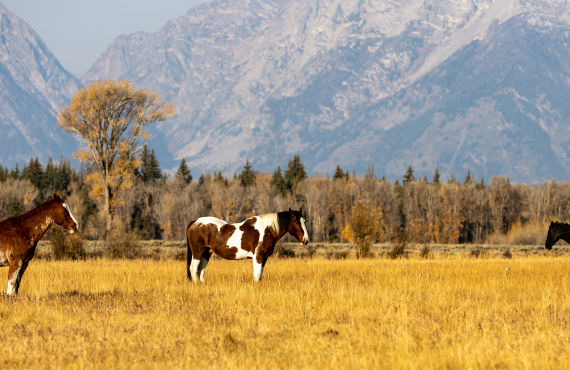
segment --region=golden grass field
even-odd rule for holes
[[[184,260],[124,260],[90,259],[83,261],[32,261],[24,277],[18,298],[0,297],[0,368],[345,368],[356,369],[505,368],[570,369],[570,256],[549,257],[540,255],[509,259],[456,256],[389,260],[385,258],[329,260],[323,258],[303,259],[269,258],[261,284],[252,283],[251,262],[213,259],[208,266],[205,286],[187,282]],[[0,269],[3,292],[7,269]]]

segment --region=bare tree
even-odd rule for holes
[[[145,128],[152,122],[165,120],[174,114],[174,109],[169,103],[161,101],[157,93],[143,89],[137,91],[129,81],[97,81],[77,91],[69,105],[63,107],[59,115],[58,122],[61,127],[80,136],[87,148],[79,151],[75,157],[92,165],[93,171],[87,180],[93,183],[92,195],[103,198],[107,233],[111,230],[116,207],[116,195],[126,183],[136,167],[136,155],[140,148],[140,140],[147,138],[148,134]]]

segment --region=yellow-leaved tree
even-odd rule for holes
[[[174,114],[174,107],[167,102],[162,101],[157,93],[146,89],[136,90],[130,81],[96,81],[76,92],[69,105],[63,107],[59,114],[58,123],[65,130],[79,135],[86,146],[74,155],[81,161],[90,163],[93,170],[86,179],[93,185],[92,195],[103,199],[106,222],[106,233],[111,232],[116,206],[116,197],[137,167],[137,154],[141,147],[141,141],[148,138],[147,126],[153,122],[166,120]]]

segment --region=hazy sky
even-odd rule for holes
[[[53,0],[0,0],[4,6],[28,23],[38,34],[64,67],[73,74],[80,75],[86,72],[99,56],[112,42],[118,35],[134,33],[138,31],[153,32],[158,30],[171,18],[185,14],[190,8],[197,4],[209,2],[209,0]]]

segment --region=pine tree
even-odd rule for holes
[[[11,202],[8,205],[7,209],[8,217],[12,217],[17,216],[23,213],[24,209],[23,205],[22,204],[17,198],[13,198]]]
[[[271,187],[274,189],[275,193],[279,194],[284,197],[286,194],[287,188],[285,179],[282,174],[282,172],[280,166],[278,166],[277,170],[273,173],[272,178],[270,182]]]
[[[5,182],[7,179],[9,175],[9,172],[7,167],[4,167],[0,166],[0,182]]]
[[[286,182],[286,186],[289,191],[294,192],[299,182],[306,178],[307,176],[304,166],[302,163],[299,155],[295,155],[293,159],[288,162],[288,167],[285,173],[284,177]]]
[[[17,163],[16,166],[13,170],[10,171],[9,177],[13,179],[20,179],[21,175],[20,173],[19,166]]]
[[[466,176],[463,182],[463,185],[471,185],[473,184],[473,180],[469,169],[466,174]]]
[[[179,183],[189,185],[192,180],[192,176],[190,170],[187,165],[185,158],[183,158],[180,163],[179,167],[176,174],[176,178]]]
[[[247,159],[242,171],[239,176],[241,184],[242,187],[246,188],[255,184],[256,178],[255,172],[254,172],[252,167],[249,162],[249,159]]]
[[[141,154],[141,162],[142,162],[140,170],[141,179],[146,183],[152,183],[159,182],[162,178],[162,173],[158,162],[156,158],[154,149],[150,151],[147,146],[148,145],[144,145],[143,150]]]
[[[432,182],[432,184],[438,186],[440,183],[440,175],[438,169],[436,168]]]
[[[404,186],[409,183],[415,181],[414,171],[411,165],[410,165],[407,170],[406,173],[403,178],[403,182]]]
[[[333,176],[333,181],[334,181],[342,179],[348,179],[348,178],[345,174],[340,166],[340,165],[337,164],[337,166],[335,172]]]
[[[366,171],[365,178],[372,179],[376,179],[375,171],[374,168],[374,164],[370,164],[369,166],[368,164]]]
[[[44,180],[44,171],[37,157],[34,159],[30,159],[29,165],[23,169],[22,174],[22,178],[29,180],[40,192],[40,194],[43,192],[45,183]]]

